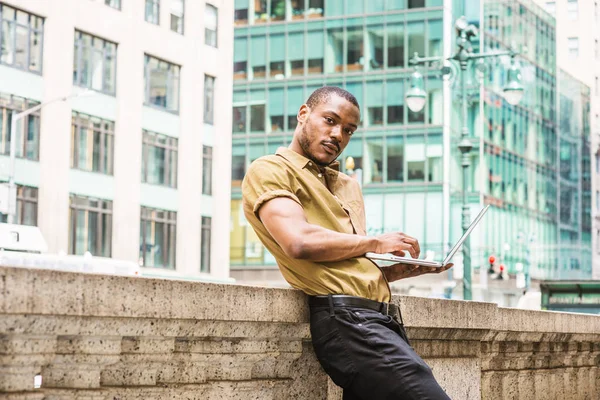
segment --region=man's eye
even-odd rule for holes
[[[350,129],[346,129],[346,133],[349,135],[352,135],[354,132]]]
[[[330,124],[333,124],[334,122],[332,118],[326,117],[325,116],[326,121]]]

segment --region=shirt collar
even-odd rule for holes
[[[312,161],[296,152],[285,147],[279,147],[276,152],[277,155],[281,156],[292,163],[295,167],[302,169],[309,167],[310,165],[314,165],[315,168],[318,168]],[[326,167],[332,169],[338,173],[340,169],[340,163],[336,160]]]

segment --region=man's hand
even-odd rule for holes
[[[377,246],[376,253],[391,253],[397,256],[404,256],[406,251],[408,251],[412,258],[418,258],[420,254],[420,248],[418,240],[406,234],[399,232],[394,232],[376,236]]]
[[[381,268],[388,282],[391,282],[403,279],[419,276],[425,274],[429,274],[433,273],[437,274],[445,271],[451,268],[454,265],[451,263],[446,265],[440,268],[407,264],[402,263],[398,263],[388,267],[383,267]]]

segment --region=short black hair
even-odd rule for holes
[[[357,100],[355,96],[349,92],[339,87],[333,86],[323,86],[312,93],[306,101],[306,105],[312,109],[317,106],[327,101],[334,94],[340,97],[345,99],[354,105],[360,110],[360,107]]]

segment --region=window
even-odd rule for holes
[[[343,58],[344,38],[344,33],[342,28],[335,28],[327,30],[327,51],[326,72],[329,73],[343,72],[344,56]],[[309,74],[310,72],[310,59],[309,61]],[[308,43],[312,43],[310,39]]]
[[[408,8],[421,8],[425,7],[425,0],[408,0]]]
[[[40,126],[40,112],[37,111],[18,121],[16,127],[16,149],[15,153],[17,157],[23,158],[36,161],[39,160]],[[0,94],[0,154],[9,156],[10,152],[10,143],[12,135],[11,130],[12,119],[13,115],[37,105],[38,103],[16,96]]]
[[[178,139],[164,135],[147,131],[143,131],[142,166],[142,182],[153,184],[162,185],[175,188],[177,185],[177,169],[178,147]]]
[[[145,54],[145,104],[157,106],[174,112],[178,112],[179,98],[179,85],[180,67],[174,64],[153,57]]]
[[[72,117],[71,154],[71,168],[113,175],[114,148],[114,123],[94,117],[74,112]]]
[[[233,133],[246,133],[246,106],[233,106]]]
[[[279,88],[275,89],[269,89],[269,112],[270,128],[270,132],[284,132],[284,90]]]
[[[568,0],[567,6],[568,16],[570,20],[577,20],[578,18],[578,0]]]
[[[212,195],[212,176],[213,154],[213,147],[203,146],[203,169],[202,190],[202,194],[208,195]]]
[[[254,79],[266,77],[266,37],[262,35],[261,36],[251,37],[250,44],[250,52],[252,64],[252,76]]]
[[[215,78],[205,74],[204,89],[204,122],[213,126],[214,122],[214,92]]]
[[[121,9],[121,0],[104,0],[105,5],[106,5],[119,10]]]
[[[311,44],[307,47],[308,69],[308,74],[322,74],[324,70],[324,36],[323,31],[309,31],[307,37],[307,43]],[[296,67],[292,64],[292,70],[303,67],[300,63],[296,63]],[[341,62],[341,53],[339,53],[340,60]],[[338,49],[336,50],[340,51],[342,50]],[[301,53],[298,53],[299,56]]]
[[[403,80],[391,80],[386,82],[387,102],[387,124],[402,124],[404,121],[404,93],[403,95],[404,88],[404,84]]]
[[[393,24],[387,26],[388,44],[388,67],[392,68],[395,67],[404,67],[405,62],[405,57],[404,52],[405,48],[404,41],[404,24]]]
[[[245,174],[246,161],[245,163],[246,148],[245,145],[243,144],[234,144],[232,147],[232,187],[240,187]]]
[[[176,251],[176,226],[177,212],[141,207],[140,242],[140,255],[139,264],[145,267],[155,267],[160,268],[175,269]]]
[[[570,37],[572,38],[568,38],[568,52],[569,56],[571,59],[575,59],[578,57],[579,53],[579,42],[577,37]]]
[[[300,76],[304,75],[304,35],[301,33],[289,33],[287,39],[287,49],[294,49],[294,51],[290,51],[288,55],[289,59],[289,69],[291,76]],[[322,56],[321,58],[321,73],[322,71]],[[314,47],[314,43],[311,43],[311,49],[313,45]],[[321,40],[322,38],[322,32],[321,34]],[[309,31],[309,36],[311,33]]]
[[[246,25],[248,22],[248,12],[249,0],[235,0],[234,19],[235,25]]]
[[[116,44],[105,40],[79,31],[75,31],[74,48],[74,57],[73,80],[74,85],[88,88],[105,93],[115,95],[116,79]]]
[[[234,41],[234,80],[243,80],[247,79],[248,57],[248,40],[245,38],[235,38]]]
[[[184,33],[184,0],[171,0],[170,7],[171,5],[170,12],[170,29],[175,32],[182,34]]]
[[[556,7],[556,2],[554,1],[548,1],[545,3],[545,7],[546,11],[552,15],[555,15]]]
[[[83,255],[86,251],[95,256],[106,257],[111,257],[112,223],[112,201],[91,198],[72,195],[70,197],[70,218],[69,241],[69,254]]]
[[[366,97],[367,109],[367,126],[372,126],[383,125],[383,109],[384,105],[383,92],[383,82],[379,81],[374,82],[368,82],[367,85]]]
[[[381,138],[371,138],[367,137],[366,140],[365,151],[363,161],[363,178],[365,184],[376,183],[381,183],[383,180],[383,144]]]
[[[159,25],[160,0],[145,0],[145,20],[150,23],[154,24]]]
[[[210,265],[211,253],[210,249],[211,245],[211,229],[212,221],[211,217],[202,217],[201,222],[201,265],[200,272],[210,273]]]
[[[285,37],[282,33],[281,35],[278,34],[269,36],[269,60],[270,72],[269,76],[276,79],[283,79],[285,72],[285,56],[286,52],[285,43]],[[292,51],[297,51],[297,48]]]
[[[324,0],[308,0],[308,9],[306,10],[306,14],[308,18],[315,18],[322,17],[324,12]]]
[[[265,132],[265,105],[263,104],[250,105],[250,119],[251,123],[250,128],[252,132]]]
[[[218,39],[217,41],[218,23],[218,12],[217,8],[210,4],[206,4],[205,9],[205,44],[213,47],[217,47]]]
[[[387,182],[404,182],[404,141],[403,137],[388,137],[386,141],[387,155]]]
[[[259,23],[265,23],[267,20],[267,0],[253,0],[254,2],[254,23],[258,24]]]
[[[271,21],[281,21],[285,19],[286,13],[286,1],[284,0],[270,0],[270,8],[271,6],[270,13]]]
[[[411,22],[407,24],[408,44],[408,51],[409,57],[413,57],[415,52],[419,54],[419,56],[425,54],[425,27],[423,22]]]
[[[42,69],[42,57],[43,29],[44,19],[40,17],[13,8],[0,3],[0,21],[1,25],[0,34],[0,42],[1,46],[0,57],[0,63],[28,71],[38,72],[41,73]]]
[[[366,29],[368,30],[366,48],[369,55],[368,65],[366,67],[371,70],[379,69],[383,68],[384,60],[384,31],[383,26],[379,25],[374,26],[370,26]]]
[[[346,63],[347,71],[362,71],[364,62],[363,49],[363,28],[348,28],[346,33],[347,43],[347,61]]]
[[[38,188],[32,187],[17,185],[17,193],[16,216],[15,224],[37,226],[37,218]],[[0,222],[6,223],[9,215],[0,213]]]

